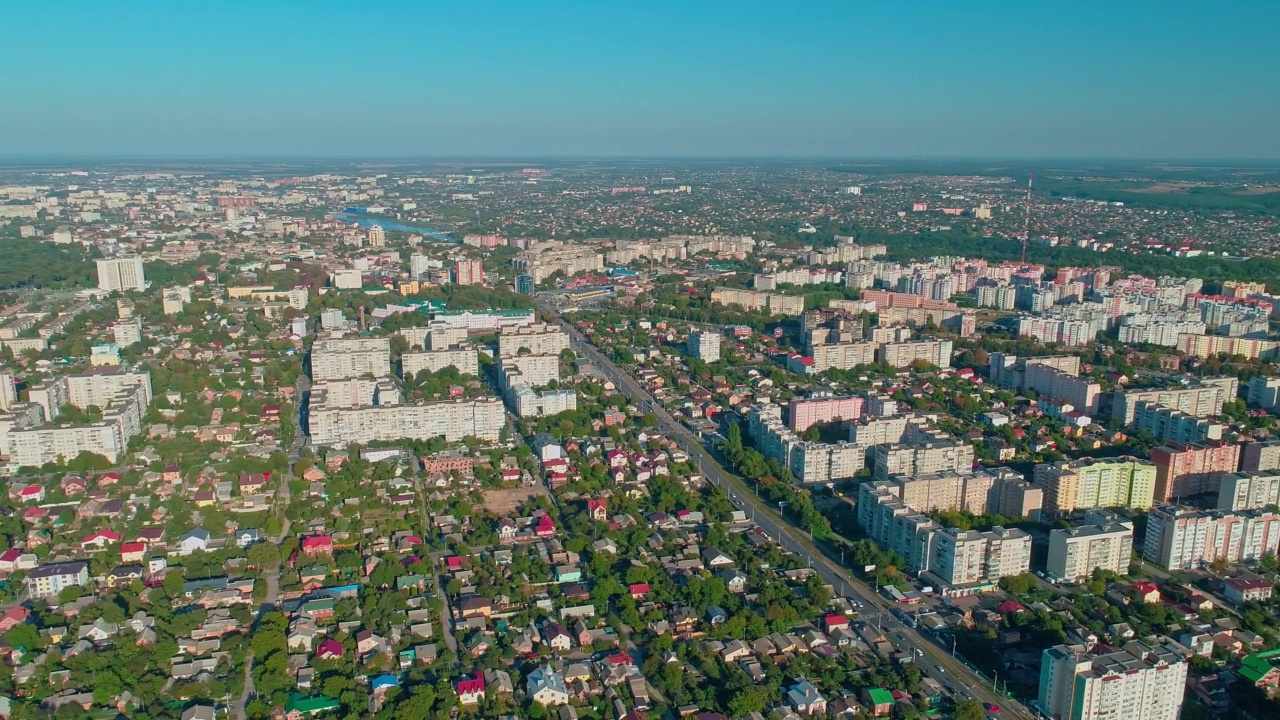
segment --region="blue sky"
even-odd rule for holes
[[[227,157],[876,156],[1279,158],[1280,154],[1280,3],[1275,0],[1003,2],[977,0],[615,1],[312,2],[14,2],[5,3],[6,28],[0,54],[0,155]]]

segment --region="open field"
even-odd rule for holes
[[[483,491],[485,509],[497,515],[507,515],[513,512],[520,505],[529,499],[541,495],[548,495],[546,487],[542,485],[536,485],[532,487],[526,487],[490,490]]]

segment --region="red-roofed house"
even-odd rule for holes
[[[341,643],[331,638],[327,638],[319,644],[316,654],[316,658],[322,660],[328,660],[341,659],[344,653],[344,649]]]
[[[612,469],[626,468],[629,463],[627,455],[623,450],[616,449],[607,453],[606,457],[608,462],[608,466]]]
[[[82,541],[82,549],[86,550],[95,549],[99,550],[110,544],[118,542],[123,539],[123,535],[109,530],[99,530],[85,537]]]
[[[598,499],[592,499],[587,501],[587,508],[589,515],[593,521],[602,522],[607,520],[607,500],[603,498]]]
[[[145,543],[141,542],[128,542],[121,545],[121,552],[122,562],[127,563],[140,562],[144,559],[147,547]]]
[[[1027,608],[1021,604],[1011,600],[1009,600],[1002,603],[997,607],[997,611],[1001,614],[1006,614],[1022,612],[1026,611]]]
[[[332,555],[334,550],[333,539],[327,535],[316,535],[303,538],[300,548],[303,553],[309,556]]]
[[[35,485],[28,485],[19,490],[19,499],[23,502],[40,502],[44,500],[46,494],[43,486]]]
[[[538,520],[535,526],[535,533],[538,538],[546,538],[553,537],[556,533],[556,527],[554,522],[550,515],[542,515]]]
[[[28,609],[19,605],[9,609],[0,615],[0,633],[4,633],[26,622],[30,613]]]
[[[16,569],[18,560],[22,553],[22,551],[16,548],[9,548],[0,554],[0,572],[7,573]]]
[[[457,681],[456,690],[459,701],[463,706],[476,705],[484,700],[486,687],[483,671],[478,669],[472,677]]]
[[[1225,580],[1223,593],[1226,598],[1237,605],[1242,605],[1247,602],[1261,602],[1272,597],[1274,590],[1273,582],[1261,577],[1235,577]]]
[[[638,583],[629,585],[629,593],[633,599],[638,600],[645,598],[649,594],[651,589],[649,583]]]
[[[847,628],[850,623],[846,616],[838,614],[828,614],[823,619],[824,632],[830,633],[837,628]]]
[[[123,478],[119,473],[111,472],[102,474],[98,477],[96,483],[98,487],[108,487],[116,484]]]
[[[1134,589],[1144,603],[1158,603],[1161,599],[1161,595],[1158,587],[1155,583],[1146,581],[1139,581],[1134,583]]]

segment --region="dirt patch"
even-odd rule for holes
[[[529,499],[537,496],[550,494],[544,485],[536,485],[532,487],[487,490],[483,491],[483,504],[486,510],[500,516],[511,514],[520,505]]]

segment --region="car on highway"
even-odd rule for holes
[[[986,703],[985,706],[985,710],[990,713],[999,713],[1001,708],[997,704]]]

